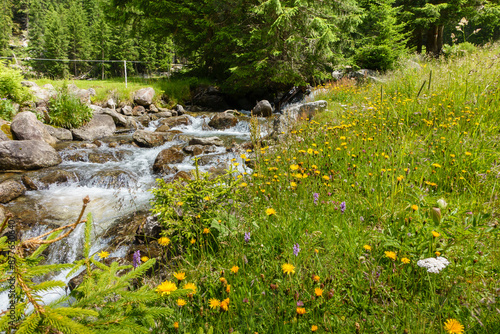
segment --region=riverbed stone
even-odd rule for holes
[[[233,127],[238,123],[238,119],[232,114],[228,113],[216,113],[209,122],[208,125],[213,128],[218,129],[226,129],[232,127]]]
[[[38,188],[37,186],[32,179],[28,176],[24,174],[23,176],[22,174],[21,180],[23,184],[27,189],[28,190],[38,190]]]
[[[26,189],[24,185],[14,180],[8,180],[1,183],[0,184],[0,203],[7,203],[16,198],[23,195],[26,191]]]
[[[175,127],[181,125],[190,125],[191,123],[191,121],[187,115],[182,115],[184,116],[179,116],[161,119],[160,122],[161,124],[165,124],[169,126],[170,128]]]
[[[219,146],[224,146],[224,142],[218,137],[194,137],[189,140],[189,145],[203,145],[212,146],[210,145]]]
[[[267,117],[271,116],[273,111],[270,102],[267,100],[261,100],[256,104],[252,110],[252,114],[255,116],[262,117]]]
[[[165,133],[161,132],[152,132],[144,130],[138,130],[134,132],[133,137],[134,142],[141,147],[154,147],[163,145],[166,141]]]
[[[170,127],[166,124],[162,124],[164,125],[160,125],[155,131],[156,132],[166,132],[170,130]]]
[[[187,153],[187,154],[194,155],[194,156],[202,154],[204,151],[205,146],[201,145],[190,145],[183,148],[183,151]]]
[[[139,105],[139,106],[134,107],[132,111],[132,115],[135,116],[141,116],[145,114],[146,114],[146,110],[143,106]]]
[[[149,115],[146,114],[138,117],[136,117],[136,120],[144,126],[144,127],[148,127],[149,123],[151,119],[150,119]]]
[[[50,135],[60,141],[69,141],[73,140],[73,136],[70,130],[63,128],[58,128],[45,124],[44,125],[45,129],[47,130]]]
[[[167,172],[171,172],[171,168],[167,165],[171,164],[180,163],[184,160],[185,155],[182,152],[182,151],[175,147],[171,147],[163,150],[157,156],[153,165],[153,171],[156,173],[164,174]]]
[[[116,130],[116,126],[114,121],[112,117],[108,115],[104,114],[94,114],[94,115],[90,122],[83,126],[77,129],[72,129],[72,133],[75,140],[90,141],[113,135]]]
[[[43,123],[38,120],[35,114],[29,111],[25,111],[17,114],[14,118],[11,124],[11,130],[15,136],[19,140],[31,140],[44,141],[50,145],[55,145],[57,141],[54,137],[52,137],[45,127]]]
[[[94,153],[89,153],[88,157],[88,161],[92,163],[100,163],[100,164],[112,161],[115,162],[120,161],[120,159],[112,153],[98,152],[92,152]]]
[[[121,113],[125,115],[126,116],[132,116],[133,114],[133,108],[131,106],[127,105],[122,108],[121,109]]]
[[[155,114],[155,116],[159,118],[165,118],[172,117],[173,115],[171,111],[162,111]],[[163,109],[162,107],[161,109]]]
[[[85,185],[90,186],[96,186],[100,187],[117,189],[122,188],[132,188],[136,186],[137,182],[136,176],[131,173],[127,171],[119,170],[103,170],[97,172],[85,182]]]
[[[11,140],[3,131],[0,131],[0,141],[6,141]]]
[[[153,113],[158,113],[159,111],[157,107],[153,104],[152,103],[149,107],[149,111]]]
[[[53,171],[41,178],[39,181],[41,183],[46,187],[47,187],[53,184],[63,184],[65,183],[78,181],[78,179],[77,175],[73,172],[58,169],[58,170]]]
[[[114,121],[116,126],[121,126],[126,127],[128,123],[127,124],[127,120],[125,117],[114,110],[109,108],[99,108],[97,111],[96,109],[96,113],[100,113],[108,115],[112,117]]]
[[[155,93],[154,89],[151,87],[146,87],[148,88],[143,88],[135,92],[133,98],[135,103],[140,105],[143,106],[147,107],[152,104],[152,101],[154,97]]]
[[[0,170],[29,170],[36,169],[58,165],[62,161],[60,156],[52,146],[43,141],[31,140],[17,140],[13,141],[6,141],[0,142]]]

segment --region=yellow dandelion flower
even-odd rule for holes
[[[433,163],[432,166],[436,168],[441,168],[441,165],[436,163]]]
[[[470,156],[473,154],[470,152],[465,152],[465,155]]]
[[[184,203],[180,201],[176,203],[178,207],[179,206],[182,206],[183,204]]]
[[[299,168],[299,166],[297,165],[292,164],[291,166],[290,164],[290,169],[295,171],[296,170],[300,169]]]
[[[285,262],[282,266],[282,269],[283,273],[290,275],[295,273],[295,268],[292,264],[286,263]]]
[[[161,238],[157,240],[158,244],[162,246],[166,246],[169,245],[170,241],[170,239],[166,237],[161,237]]]
[[[141,259],[142,262],[146,262],[150,259],[146,256],[142,256]]]
[[[230,293],[231,289],[231,285],[227,285],[225,290],[226,290],[227,293]]]
[[[314,292],[316,296],[321,297],[323,293],[323,290],[319,288],[315,288]]]
[[[371,251],[372,249],[373,248],[369,245],[364,245],[363,248],[367,251]]]
[[[230,269],[231,271],[231,272],[235,274],[238,273],[239,268],[238,266],[234,266]]]
[[[181,307],[187,304],[186,300],[182,299],[177,299],[177,305]]]
[[[191,245],[192,244],[196,243],[196,239],[192,238],[190,241]]]
[[[247,183],[243,182],[239,185],[241,188],[247,187],[249,185]]]
[[[226,284],[227,282],[227,281],[224,277],[220,277],[219,280],[221,283]]]
[[[297,306],[296,311],[298,315],[302,315],[306,313],[306,312],[305,308],[299,307],[298,308]]]
[[[180,328],[179,327],[179,322],[174,322],[173,327],[176,329]]]
[[[320,276],[316,275],[313,275],[312,279],[316,282],[319,282],[320,280]]]
[[[330,177],[326,175],[325,174],[322,178],[327,181],[330,180]]]
[[[464,331],[464,327],[460,322],[455,319],[447,319],[447,320],[444,324],[444,330],[447,331],[448,334],[462,334]]]
[[[385,251],[385,256],[390,259],[394,261],[396,260],[396,253],[392,251]]]
[[[109,257],[109,252],[104,251],[100,251],[102,252],[98,253],[99,258],[104,259],[108,257]]]
[[[311,326],[311,331],[314,332],[318,330],[318,326],[314,325]]]
[[[197,288],[195,284],[191,283],[186,283],[185,285],[184,283],[183,289],[190,290],[192,294],[196,294],[197,290]]]
[[[221,301],[217,299],[213,298],[209,300],[209,304],[210,308],[215,309],[220,307],[221,303]]]
[[[319,252],[319,250],[318,249],[314,249],[314,251],[317,255]]]
[[[297,183],[293,182],[292,183],[291,181],[290,186],[295,188],[296,186],[297,188]]]
[[[418,210],[418,206],[414,204],[414,205],[411,206],[411,208],[413,211],[417,211]]]
[[[204,228],[203,230],[203,234],[209,234],[210,233],[210,229],[208,228]]]
[[[401,259],[401,262],[404,264],[409,264],[410,263],[410,259],[409,259],[405,257]]]
[[[180,273],[175,272],[173,276],[180,281],[184,280],[186,277],[185,273],[183,272],[178,272]]]
[[[440,233],[439,233],[435,231],[430,232],[432,233],[433,237],[437,237],[436,238],[440,236]]]
[[[177,290],[175,283],[169,281],[165,281],[157,287],[155,291],[156,291],[162,295],[162,296],[167,295],[176,290]]]
[[[441,252],[437,251],[436,250],[435,254],[438,258],[441,254]]]
[[[206,201],[209,201],[210,199],[210,197],[209,196],[205,196],[203,199]]]
[[[276,213],[276,211],[272,208],[268,208],[267,210],[266,208],[266,213],[268,216],[275,215]]]
[[[230,301],[229,298],[227,298],[223,300],[220,304],[221,309],[225,311],[228,311]]]

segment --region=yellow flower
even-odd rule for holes
[[[186,300],[182,299],[178,299],[177,301],[177,305],[181,307],[187,304]]]
[[[404,178],[404,176],[403,175],[399,175],[397,178],[397,181],[401,182]]]
[[[320,276],[316,275],[313,275],[312,279],[316,282],[319,282],[320,280]]]
[[[470,156],[473,154],[470,152],[465,152],[465,155]]]
[[[234,266],[231,268],[231,272],[235,273],[234,274],[238,273],[239,267],[238,266]]]
[[[224,277],[220,277],[219,280],[221,283],[226,284],[227,282],[227,281]]]
[[[184,280],[186,277],[185,273],[183,272],[178,272],[180,273],[175,272],[173,276],[180,281]]]
[[[244,182],[240,184],[240,188],[241,186],[242,188],[247,186],[248,184]]]
[[[203,230],[203,234],[209,234],[210,233],[210,229],[208,228],[204,228]]]
[[[297,165],[292,164],[291,166],[290,164],[290,169],[293,170],[298,170],[299,168],[299,166]]]
[[[162,237],[157,241],[159,245],[163,246],[167,246],[170,242],[170,239],[166,237]]]
[[[314,251],[317,255],[319,252],[319,250],[318,249],[314,249]]]
[[[293,275],[295,272],[295,268],[292,264],[286,263],[285,262],[282,266],[282,269],[283,273],[289,274],[288,275],[292,273]]]
[[[242,159],[246,159],[246,155],[245,154],[241,154],[243,155],[240,155],[241,160]]]
[[[302,315],[306,313],[306,312],[305,308],[299,307],[297,307],[296,311],[298,315]]]
[[[105,251],[100,251],[102,252],[98,253],[99,258],[104,259],[108,257],[109,255],[109,253]]]
[[[192,244],[196,243],[196,239],[192,238],[190,241],[191,245]]]
[[[315,288],[314,292],[316,296],[321,297],[323,293],[323,290],[319,288]]]
[[[437,168],[441,168],[441,165],[436,163],[433,163],[432,166]]]
[[[318,326],[314,325],[311,326],[311,331],[314,332],[318,330]]]
[[[183,204],[184,203],[180,201],[176,203],[178,207],[179,206],[182,206]]]
[[[394,262],[396,259],[396,253],[392,251],[385,251],[385,256],[388,258],[393,260]]]
[[[325,176],[322,177],[323,179],[327,181],[330,180],[330,177],[325,175]]]
[[[166,281],[157,287],[155,291],[156,291],[162,295],[162,296],[167,295],[176,290],[177,290],[175,283],[168,281]]]
[[[367,251],[371,251],[372,249],[373,248],[369,245],[364,245],[363,248]]]
[[[410,263],[410,259],[409,259],[405,257],[401,259],[401,262],[404,264],[409,264]]]
[[[441,254],[439,251],[436,251],[435,254],[438,258]]]
[[[433,231],[431,232],[433,236],[437,238],[438,237],[440,236],[440,233],[436,232],[437,231]]]
[[[226,288],[226,292],[229,293],[230,293],[231,289],[231,285],[227,285]]]
[[[224,299],[220,304],[220,306],[224,311],[228,311],[229,305],[229,298]]]
[[[219,307],[220,307],[221,303],[218,299],[213,298],[209,300],[209,304],[210,308],[215,309]]]
[[[268,208],[267,210],[266,208],[266,213],[268,216],[275,215],[276,213],[276,211],[272,208]]]
[[[447,319],[447,320],[444,324],[444,330],[448,332],[448,334],[462,334],[464,331],[464,326],[460,324],[460,322],[455,319]]]
[[[180,328],[179,327],[179,323],[178,322],[174,322],[173,327],[176,329]]]
[[[297,183],[293,182],[291,182],[290,185],[292,187],[297,187]]]
[[[418,206],[414,204],[414,205],[411,206],[411,208],[413,211],[417,211],[418,210]]]
[[[144,257],[141,257],[141,261],[144,262],[146,262],[150,259],[146,256],[142,256]]]
[[[192,294],[196,294],[197,290],[197,286],[196,288],[195,284],[191,283],[186,283],[183,287],[183,289],[190,290]]]

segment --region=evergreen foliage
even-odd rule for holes
[[[13,24],[12,19],[12,7],[10,0],[0,0],[0,56],[5,56],[9,54],[9,49],[8,51],[9,43],[10,39],[12,35]]]

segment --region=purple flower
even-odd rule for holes
[[[133,257],[133,267],[136,268],[141,264],[141,259],[140,250],[136,250],[138,251],[134,252]]]
[[[305,306],[303,305],[305,304],[301,301],[297,301],[296,305],[299,307]]]
[[[314,204],[317,205],[317,202],[319,198],[319,193],[313,193]]]
[[[248,298],[244,298],[243,301],[243,303],[248,303],[249,302]]]
[[[250,232],[245,232],[244,237],[244,241],[248,243],[250,240],[250,236],[251,236]]]
[[[344,213],[346,209],[346,204],[344,200],[340,205],[340,209],[342,214]]]
[[[300,248],[298,243],[296,243],[293,247],[293,254],[296,256],[298,256],[299,251],[300,253]]]

